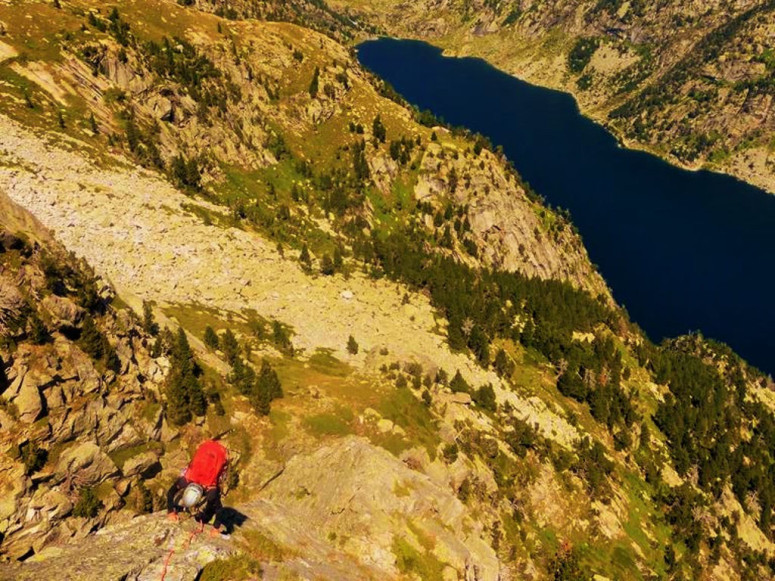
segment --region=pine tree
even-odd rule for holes
[[[140,135],[134,119],[134,112],[130,112],[125,128],[127,144],[132,153],[137,153],[140,145]]]
[[[494,367],[497,374],[501,377],[506,377],[510,376],[513,372],[513,365],[509,359],[507,355],[503,349],[499,349],[496,355],[494,362]]]
[[[89,120],[90,126],[92,133],[96,135],[99,134],[99,128],[94,115],[92,111]]]
[[[155,320],[151,304],[147,301],[143,301],[143,329],[149,334],[153,336],[158,335],[159,331],[159,327]]]
[[[455,375],[451,381],[449,386],[454,393],[463,392],[470,393],[470,387],[469,385],[462,376],[459,370],[457,370]]]
[[[293,354],[293,347],[288,332],[279,321],[275,320],[272,323],[272,342],[281,350]]]
[[[373,120],[372,129],[375,141],[378,141],[382,143],[386,142],[386,129],[378,114]]]
[[[198,368],[184,329],[180,327],[174,340],[171,352],[172,370],[169,377],[166,391],[167,397],[167,415],[171,422],[178,425],[182,425],[191,419],[192,414],[200,416],[206,412],[207,402],[198,377]]]
[[[343,252],[341,246],[337,245],[335,248],[333,258],[333,265],[334,269],[338,272],[342,270],[343,264]]]
[[[276,373],[267,360],[263,360],[261,369],[254,385],[254,388],[250,398],[253,405],[259,415],[267,415],[269,414],[272,401],[283,396],[282,386]]]
[[[319,67],[316,67],[309,87],[309,93],[312,98],[314,98],[317,96],[319,89],[319,80],[320,72]]]
[[[347,346],[347,351],[353,355],[357,355],[359,351],[359,346],[354,337],[351,334],[348,339]]]
[[[477,405],[488,411],[495,412],[497,408],[495,392],[491,384],[488,383],[480,387],[473,395],[473,399]]]
[[[182,425],[191,420],[191,413],[189,409],[189,403],[183,379],[179,370],[174,370],[169,376],[165,392],[167,401],[166,410],[167,417],[172,424],[177,425]]]
[[[219,349],[220,342],[217,334],[212,327],[208,325],[205,330],[204,337],[204,343],[210,348],[214,350]]]
[[[151,357],[156,358],[160,357],[163,351],[163,343],[161,335],[158,335],[151,349],[151,354],[150,352]]]
[[[194,157],[186,163],[185,184],[188,186],[196,190],[201,189],[201,173],[198,162]]]
[[[57,110],[57,121],[60,128],[61,129],[65,129],[66,127],[66,123],[63,115],[61,110]]]
[[[259,389],[265,392],[271,401],[272,400],[283,397],[283,392],[280,380],[276,372],[265,358],[262,362],[262,366],[258,378],[258,383]]]
[[[223,351],[229,364],[233,364],[239,355],[239,345],[236,338],[231,329],[227,329],[220,342]]]
[[[7,376],[5,370],[5,364],[1,356],[0,359],[0,392],[3,392],[7,388],[9,384]]]
[[[97,327],[93,318],[88,314],[83,321],[79,340],[79,344],[83,350],[85,352],[94,359],[98,360],[102,359],[105,354],[105,339]]]
[[[334,263],[330,255],[326,254],[321,258],[320,269],[322,275],[329,276],[335,274],[335,268]]]
[[[302,247],[299,258],[300,263],[307,269],[311,268],[311,258],[308,247],[305,243]]]
[[[228,379],[231,384],[235,386],[239,393],[243,395],[250,395],[254,387],[256,377],[253,368],[245,363],[240,357],[237,357],[232,365],[232,369],[229,375]]]
[[[195,375],[191,374],[186,379],[186,383],[185,388],[188,395],[188,404],[189,410],[193,415],[201,417],[205,415],[207,408],[207,401],[199,379]]]

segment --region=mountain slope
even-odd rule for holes
[[[44,520],[39,516],[3,531],[3,576],[78,575],[78,557],[106,547],[104,558],[118,565],[116,576],[160,576],[166,542],[183,543],[159,515],[136,516],[163,507],[164,491],[202,438],[221,433],[235,460],[227,498],[236,529],[229,544],[198,540],[169,574],[184,577],[251,579],[260,567],[269,578],[510,579],[704,577],[710,579],[767,578],[773,571],[772,517],[772,383],[726,348],[694,335],[653,346],[614,303],[567,219],[547,208],[484,138],[445,128],[406,106],[389,88],[360,69],[345,47],[300,25],[222,17],[170,2],[143,0],[102,7],[92,2],[7,4],[0,7],[6,27],[0,124],[0,187],[119,291],[108,316],[131,318],[122,300],[143,316],[135,332],[151,362],[169,368],[158,379],[158,395],[141,397],[160,429],[134,445],[105,452],[110,464],[89,443],[100,435],[101,421],[67,442],[103,458],[90,483],[48,493],[48,479],[32,474],[7,509],[20,516],[43,494],[72,494],[56,508],[51,535],[24,537]],[[35,419],[38,472],[73,474],[55,439],[60,409],[46,397]],[[24,230],[38,223],[16,208],[10,230]],[[154,546],[149,555],[123,550],[122,537],[130,547]],[[19,472],[22,462],[9,455],[0,465]],[[2,401],[19,399],[5,381]],[[97,365],[101,386],[113,376]],[[2,435],[10,441],[18,435],[2,423]],[[34,226],[43,245],[52,237]],[[15,369],[3,351],[3,371]],[[53,291],[40,290],[42,306]]]
[[[378,24],[391,34],[426,39],[454,54],[481,56],[499,68],[533,82],[572,92],[584,113],[605,124],[630,147],[644,148],[686,167],[708,167],[735,175],[771,192],[775,191],[772,150],[772,66],[768,39],[771,35],[773,4],[764,0],[729,2],[604,2],[580,1],[560,3],[467,1],[404,3],[390,1],[376,2],[338,1],[333,4]]]

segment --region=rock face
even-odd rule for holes
[[[136,518],[124,523],[100,531],[73,544],[48,548],[28,562],[21,565],[0,567],[0,580],[23,580],[58,579],[69,581],[158,581],[164,572],[164,581],[193,581],[206,564],[218,558],[225,558],[234,551],[228,540],[211,537],[191,520],[179,524],[167,521],[162,513],[157,513]]]
[[[449,488],[438,486],[426,476],[411,469],[389,453],[358,437],[347,437],[312,453],[294,457],[265,489],[260,498],[231,510],[239,516],[230,541],[200,533],[192,520],[171,524],[160,512],[108,527],[77,542],[50,547],[21,565],[0,567],[0,579],[30,580],[48,578],[90,581],[94,579],[157,581],[165,571],[165,580],[193,581],[208,562],[230,556],[245,546],[242,541],[260,535],[277,548],[260,562],[266,578],[333,579],[340,581],[378,580],[403,578],[398,566],[402,546],[438,562],[446,577],[468,581],[496,581],[502,578],[498,558],[484,538],[486,532]]]
[[[295,456],[286,466],[282,474],[268,485],[254,511],[255,517],[281,545],[300,546],[300,534],[316,537],[318,546],[333,538],[344,538],[340,550],[356,559],[368,570],[379,571],[388,577],[397,576],[396,542],[405,541],[424,554],[423,541],[434,539],[430,554],[456,571],[457,579],[495,581],[499,579],[500,566],[496,554],[486,541],[482,525],[473,519],[465,505],[446,487],[439,486],[426,476],[411,469],[383,449],[375,447],[362,438],[349,437],[306,456]],[[270,526],[277,513],[284,515],[281,526]],[[314,555],[325,562],[325,554]],[[271,512],[265,510],[268,505],[275,507]]]
[[[7,335],[19,330],[16,328],[24,307],[24,302],[23,298],[19,292],[15,282],[4,276],[0,276],[0,334]]]
[[[49,271],[80,268],[50,239],[44,248],[22,243],[0,249],[0,294],[5,321],[16,319],[10,327],[0,327],[0,339],[14,339],[0,347],[0,448],[3,452],[0,468],[0,528],[3,538],[0,551],[5,558],[28,557],[53,541],[77,535],[113,518],[123,502],[113,486],[127,493],[132,483],[157,461],[159,455],[142,447],[159,436],[157,420],[143,411],[161,399],[160,387],[165,375],[163,363],[148,356],[147,338],[128,314],[107,308],[106,314],[90,313],[98,322],[100,331],[117,352],[117,371],[106,370],[103,362],[92,359],[71,336],[77,333],[88,310],[77,303],[78,297],[60,289],[61,296],[50,291],[43,265],[44,252]],[[69,519],[82,489],[98,487],[105,510],[98,519]],[[2,225],[21,224],[20,213],[5,197],[0,197],[0,233],[4,239],[10,237]],[[125,475],[108,454],[118,453],[129,458]],[[35,228],[29,232],[42,241],[48,236]]]

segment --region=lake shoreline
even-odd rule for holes
[[[500,70],[481,58],[446,54],[442,48],[422,41],[385,38],[357,45],[359,62],[389,83],[411,104],[429,110],[453,126],[462,126],[486,136],[501,147],[525,180],[553,206],[568,208],[588,251],[619,304],[625,305],[632,317],[655,341],[697,330],[726,343],[755,366],[771,368],[771,353],[775,351],[775,336],[768,331],[775,325],[775,318],[767,288],[775,284],[775,238],[775,196],[730,174],[673,164],[645,148],[632,147],[599,121],[584,114],[572,93],[533,84]]]
[[[536,86],[566,94],[573,99],[581,115],[600,126],[613,136],[621,147],[628,150],[644,152],[657,157],[677,168],[695,172],[705,171],[725,175],[762,190],[775,197],[775,174],[767,178],[757,173],[752,173],[745,177],[731,167],[705,164],[689,164],[670,154],[644,143],[628,139],[614,126],[608,123],[606,110],[601,111],[589,106],[573,91],[567,85],[546,83],[543,79],[526,74],[503,69],[499,64],[477,54],[461,52],[433,42],[433,40],[419,37],[400,37],[388,35],[367,35],[358,40],[358,44],[353,47],[357,50],[362,43],[381,39],[400,40],[412,40],[425,43],[439,50],[442,56],[459,59],[475,59],[480,60],[501,72],[523,82]]]

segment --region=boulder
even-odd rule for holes
[[[471,395],[465,392],[456,392],[458,393],[453,393],[450,399],[451,402],[463,405],[471,405],[472,401]]]
[[[68,326],[73,327],[79,325],[86,311],[69,299],[51,294],[44,298],[41,304],[44,309],[51,315],[54,322],[58,327]]]
[[[37,385],[33,378],[28,374],[23,377],[17,394],[11,400],[18,410],[18,418],[24,423],[30,424],[36,421],[42,414],[44,407],[44,403]]]
[[[25,302],[14,281],[5,276],[0,276],[0,336],[5,335],[15,335],[17,331],[17,324],[25,306]]]
[[[130,477],[143,475],[147,473],[150,469],[159,464],[159,462],[157,454],[151,451],[147,451],[131,458],[126,461],[123,466],[122,471],[125,477]]]
[[[118,469],[111,459],[93,442],[83,442],[69,448],[63,452],[55,468],[55,473],[59,480],[71,479],[80,486],[92,486],[108,478],[118,474]]]

